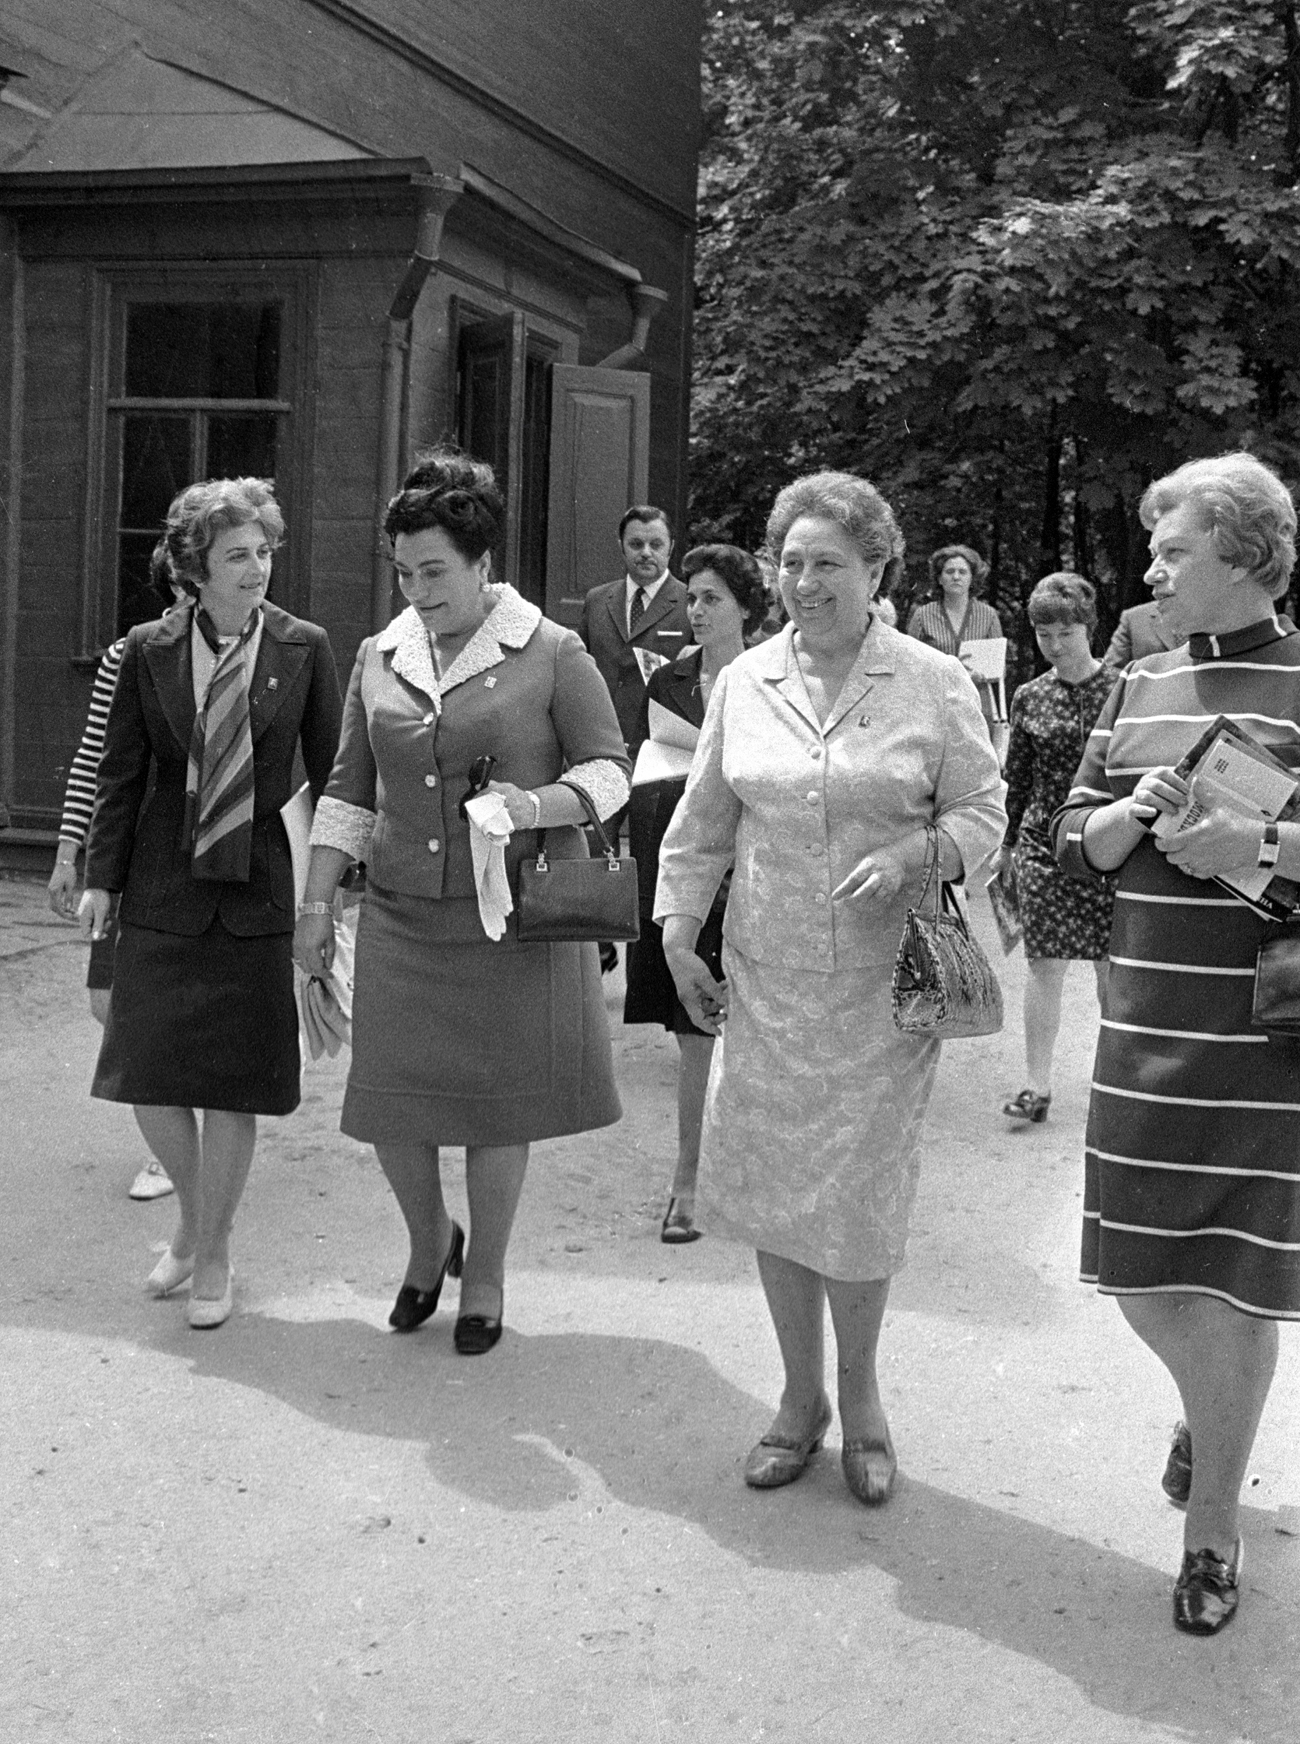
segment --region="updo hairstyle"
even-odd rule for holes
[[[972,579],[970,591],[971,597],[982,597],[991,566],[973,548],[963,544],[950,544],[931,552],[928,562],[929,590],[925,597],[929,599],[942,599],[941,574],[944,566],[949,559],[956,557],[965,559],[971,570]]]
[[[1038,582],[1029,596],[1026,609],[1029,622],[1035,629],[1046,624],[1083,624],[1091,634],[1098,622],[1095,589],[1086,579],[1072,572],[1053,572]]]
[[[718,543],[698,546],[689,551],[682,560],[680,567],[682,579],[687,580],[707,570],[714,572],[724,583],[744,614],[743,634],[748,637],[762,625],[770,609],[771,601],[759,563],[750,553],[736,546]]]
[[[884,563],[879,590],[887,592],[902,575],[905,541],[890,506],[871,483],[853,474],[827,471],[803,476],[784,488],[777,496],[766,527],[767,547],[776,560],[793,523],[805,515],[837,522],[861,557],[869,564]]]
[[[208,579],[207,554],[217,537],[228,529],[255,522],[260,523],[267,541],[274,550],[283,542],[286,525],[274,495],[273,481],[254,477],[212,480],[188,486],[174,498],[168,510],[163,535],[170,576],[190,597],[198,597],[199,587]],[[151,558],[151,580],[156,581],[155,561]]]
[[[1186,502],[1194,504],[1202,525],[1212,531],[1215,552],[1229,566],[1242,568],[1275,600],[1285,594],[1295,561],[1297,518],[1291,493],[1276,474],[1253,455],[1242,451],[1191,461],[1148,486],[1138,510],[1142,524],[1150,531],[1164,514]]]
[[[390,540],[436,528],[441,528],[465,563],[473,563],[497,546],[503,532],[505,508],[491,465],[474,460],[455,449],[440,448],[418,457],[401,489],[388,503],[382,528]]]

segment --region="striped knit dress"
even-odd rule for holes
[[[1250,1026],[1255,960],[1268,925],[1217,885],[1181,874],[1144,838],[1119,870],[1106,1002],[1096,1057],[1086,1138],[1081,1277],[1109,1294],[1191,1291],[1216,1296],[1246,1312],[1272,1318],[1300,1318],[1300,1040],[1270,1038]],[[1269,620],[1223,637],[1195,635],[1188,646],[1137,661],[1125,672],[1097,722],[1071,792],[1051,825],[1061,866],[1077,877],[1095,877],[1081,856],[1080,835],[1089,811],[1131,793],[1146,770],[1174,764],[1218,714],[1229,716],[1291,766],[1300,767],[1300,634],[1286,621]]]

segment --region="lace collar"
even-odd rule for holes
[[[541,611],[508,586],[493,589],[498,603],[441,676],[436,670],[430,637],[414,607],[407,607],[375,639],[381,653],[392,653],[392,671],[419,689],[440,709],[441,698],[449,690],[504,661],[504,648],[521,649],[526,645],[542,619]]]

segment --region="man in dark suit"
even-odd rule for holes
[[[691,639],[684,584],[667,570],[673,543],[670,524],[664,511],[652,505],[634,505],[625,512],[619,524],[618,535],[625,561],[625,577],[587,592],[577,632],[593,657],[610,692],[629,752],[635,757],[637,727],[650,671],[664,661],[671,661]]]
[[[1170,650],[1179,645],[1164,628],[1157,605],[1153,601],[1124,611],[1103,659],[1106,668],[1115,679],[1131,661],[1156,653]]]

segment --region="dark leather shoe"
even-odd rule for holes
[[[852,1494],[865,1505],[876,1506],[884,1503],[891,1493],[897,1470],[897,1459],[891,1440],[886,1436],[885,1440],[866,1439],[847,1441],[843,1444],[841,1460],[845,1480]]]
[[[1003,1114],[1010,1118],[1037,1124],[1045,1121],[1051,1102],[1051,1095],[1041,1096],[1026,1088],[1003,1106]]]
[[[674,1195],[670,1200],[661,1228],[661,1242],[670,1245],[679,1245],[691,1243],[701,1238],[702,1232],[695,1227],[691,1213],[684,1210],[679,1199]]]
[[[485,1354],[495,1346],[502,1336],[503,1325],[501,1316],[495,1318],[479,1315],[462,1315],[456,1321],[453,1338],[455,1350],[460,1354],[470,1356]]]
[[[1190,1494],[1192,1479],[1192,1449],[1190,1433],[1185,1423],[1180,1421],[1176,1424],[1164,1472],[1161,1481],[1161,1487],[1171,1503],[1179,1507],[1186,1507]]]
[[[747,1456],[744,1468],[744,1481],[749,1487],[762,1488],[782,1487],[795,1481],[802,1475],[813,1457],[820,1449],[831,1420],[831,1413],[828,1406],[812,1435],[805,1440],[794,1440],[770,1432],[759,1441]]]
[[[465,1242],[464,1230],[453,1220],[451,1241],[447,1257],[435,1285],[429,1291],[421,1291],[412,1285],[404,1285],[399,1292],[388,1322],[395,1331],[404,1333],[413,1331],[436,1312],[442,1287],[447,1276],[460,1277],[462,1272]]]
[[[1243,1542],[1238,1538],[1234,1559],[1230,1565],[1208,1549],[1185,1552],[1181,1569],[1173,1594],[1174,1624],[1180,1631],[1199,1635],[1210,1635],[1219,1632],[1235,1614],[1239,1599],[1239,1584],[1243,1560]]]

